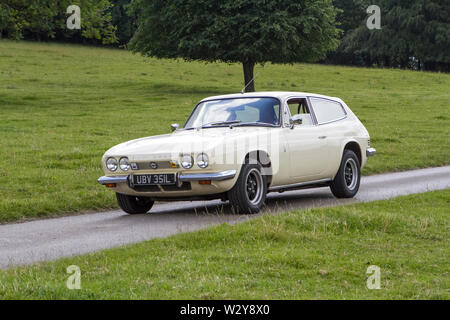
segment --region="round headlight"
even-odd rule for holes
[[[204,168],[208,167],[209,163],[209,159],[207,155],[203,153],[197,156],[197,163],[198,167],[203,168]]]
[[[193,160],[192,156],[188,155],[184,155],[181,159],[181,164],[183,168],[188,169],[192,168],[193,164]]]
[[[130,164],[128,158],[124,157],[125,158],[121,158],[119,162],[120,169],[123,171],[128,171],[130,168]]]
[[[106,163],[106,165],[108,169],[109,170],[113,172],[117,170],[118,166],[118,163],[116,159],[114,158],[109,158]]]

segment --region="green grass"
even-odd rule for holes
[[[450,190],[446,190],[363,204],[291,212],[276,216],[268,215],[237,225],[222,225],[198,232],[184,234],[53,262],[0,271],[0,299],[178,299],[427,299],[450,299],[450,269],[449,222]],[[366,289],[366,272],[369,265],[379,266],[381,271],[381,290]],[[68,290],[66,267],[77,264],[81,270],[81,290]]]
[[[124,141],[144,136],[167,133],[172,122],[183,123],[198,100],[206,96],[240,91],[242,86],[242,69],[240,65],[191,63],[143,58],[125,51],[72,45],[19,42],[0,40],[0,148],[1,152],[0,177],[0,222],[63,214],[77,211],[116,208],[113,194],[97,184],[96,180],[102,173],[100,162],[102,154],[110,147]],[[285,65],[269,65],[257,68],[256,73],[261,72],[257,80],[257,90],[280,90],[307,91],[342,97],[365,124],[372,136],[372,144],[378,149],[378,155],[370,161],[364,173],[369,174],[449,164],[450,90],[450,75],[446,74],[327,66],[305,64]]]

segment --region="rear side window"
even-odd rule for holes
[[[311,104],[318,123],[321,124],[338,120],[345,118],[346,113],[341,104],[337,102],[330,100],[319,98],[310,98]]]

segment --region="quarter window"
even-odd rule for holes
[[[319,98],[310,98],[311,104],[318,123],[321,124],[338,120],[343,119],[346,115],[345,111],[340,103],[330,100]]]

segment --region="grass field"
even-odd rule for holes
[[[267,215],[242,224],[231,226],[226,224],[197,232],[184,234],[77,257],[32,266],[0,271],[0,299],[173,299],[422,299],[450,299],[450,250],[448,232],[450,226],[448,216],[450,189],[370,203],[293,212],[275,216]],[[67,290],[66,285],[67,275],[66,268],[71,265],[78,265],[81,271],[81,290]],[[368,290],[366,286],[367,269],[371,264],[380,267],[381,290]]]
[[[72,45],[18,42],[0,40],[0,47],[0,148],[1,152],[0,177],[0,222],[11,221],[88,210],[116,208],[113,194],[97,184],[96,179],[102,174],[100,162],[102,154],[111,146],[130,139],[169,132],[169,125],[174,122],[183,123],[197,101],[206,96],[240,91],[242,86],[241,65],[189,63],[178,61],[148,59],[125,51]],[[285,90],[313,92],[342,97],[366,125],[372,136],[372,142],[379,154],[369,162],[364,172],[368,174],[450,164],[449,132],[450,124],[450,75],[407,71],[340,67],[303,64],[287,65],[268,65],[258,68],[257,90]]]

